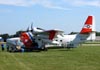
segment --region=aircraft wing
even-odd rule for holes
[[[34,33],[34,36],[37,36],[42,38],[46,38],[50,40],[52,40],[59,34],[65,33],[63,31],[55,29],[51,30],[49,30],[41,32],[38,32]]]

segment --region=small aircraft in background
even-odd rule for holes
[[[0,38],[0,42],[3,42],[4,40],[1,36]]]
[[[6,41],[7,51],[12,52],[16,52],[25,50],[22,48],[25,47],[23,43],[23,41],[22,43],[19,37],[14,37],[16,38],[8,38]]]
[[[58,47],[60,47],[73,48],[79,46],[77,45],[85,41],[90,40],[95,40],[95,25],[93,16],[88,16],[88,17],[81,31],[80,32],[80,33],[72,35],[65,35],[63,31],[54,29],[52,30],[46,30],[39,28],[32,28],[32,24],[31,26],[31,30],[29,31],[28,29],[28,32],[25,32],[21,33],[20,38],[22,42],[23,42],[26,47],[26,48],[31,49],[29,48],[33,49],[36,48],[45,50],[47,48],[46,45],[54,45]]]

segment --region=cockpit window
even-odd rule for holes
[[[64,37],[63,33],[62,35],[61,33],[60,36]]]

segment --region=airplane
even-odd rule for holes
[[[4,41],[2,37],[0,37],[0,42],[3,42]]]
[[[14,52],[23,51],[23,47],[25,47],[23,43],[23,41],[22,43],[19,37],[15,37],[13,38],[9,38],[6,40],[6,44],[7,48],[6,46],[8,52]]]
[[[20,38],[22,42],[23,42],[27,49],[33,49],[31,50],[35,49],[39,49],[46,50],[44,49],[48,50],[47,49],[46,45],[54,45],[58,47],[61,47],[72,48],[76,47],[81,43],[85,41],[91,40],[95,40],[96,36],[95,38],[95,30],[96,32],[95,28],[95,24],[93,16],[88,16],[88,17],[82,29],[78,34],[70,35],[65,35],[63,31],[55,29],[51,30],[38,29],[35,31],[31,26],[31,30],[30,31],[21,33]]]
[[[56,36],[58,37],[53,40],[59,42],[59,45],[64,47],[71,48],[77,47],[79,44],[85,41],[91,41],[92,39],[92,41],[96,39],[96,35],[95,24],[93,16],[88,16],[88,17],[81,31],[77,34],[70,35],[66,35],[62,34],[63,35],[58,35]]]

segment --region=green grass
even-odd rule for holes
[[[100,44],[100,41],[86,41],[88,42],[84,42],[84,44]]]
[[[3,53],[0,49],[0,70],[100,70],[100,47],[93,46],[89,47],[90,46],[84,47],[86,46],[82,47],[84,46],[80,47],[79,47],[72,49],[68,50],[63,48],[64,49],[48,49],[48,51],[47,52],[41,51],[43,52],[33,52],[17,53],[11,53],[4,51]]]

